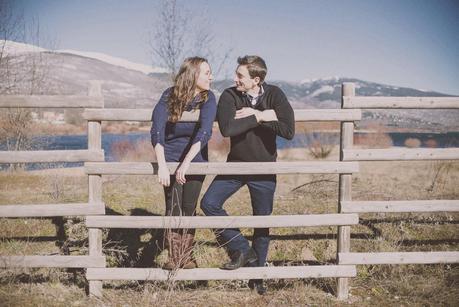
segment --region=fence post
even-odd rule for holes
[[[340,137],[340,161],[343,161],[343,150],[352,148],[353,144],[354,122],[341,122]],[[339,174],[339,205],[338,212],[341,213],[341,201],[351,201],[352,185],[352,174]],[[337,252],[350,252],[350,238],[351,226],[338,226],[338,237]],[[349,278],[338,278],[337,289],[337,298],[340,300],[344,300],[348,298],[349,292]],[[355,89],[354,84],[346,82],[342,84],[342,96],[355,96]],[[343,98],[341,108],[343,108]],[[338,255],[337,258],[339,262]]]
[[[88,186],[89,204],[92,205],[102,202],[102,175],[88,175]],[[88,149],[102,150],[101,131],[101,121],[88,121]],[[102,233],[101,229],[93,228],[89,228],[89,256],[102,256]],[[102,281],[92,280],[89,283],[89,296],[102,297]],[[98,97],[102,96],[101,85],[100,81],[91,81],[88,91],[88,95]]]

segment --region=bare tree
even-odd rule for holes
[[[17,77],[15,72],[12,68],[13,62],[13,58],[7,55],[7,45],[8,41],[17,41],[24,37],[24,19],[22,14],[14,14],[10,3],[5,0],[0,0],[0,95],[10,93],[13,89]]]
[[[40,46],[40,28],[38,20],[33,20],[29,23],[26,23],[22,12],[14,12],[9,2],[4,0],[0,0],[0,95],[7,95],[20,94],[27,95],[42,94],[44,90],[49,67],[44,58],[42,52],[34,52],[19,54],[12,53],[9,47],[15,42],[26,41],[36,46]],[[0,115],[0,142],[4,142],[8,150],[20,151],[30,148],[32,144],[32,135],[33,125],[32,110],[28,109],[14,108],[3,109]],[[15,169],[22,168],[24,165],[16,164],[11,164],[10,169]]]
[[[184,49],[184,40],[185,32],[188,22],[177,7],[177,1],[173,0],[171,1],[163,1],[161,5],[157,22],[156,22],[154,30],[150,33],[150,45],[153,55],[154,60],[169,70],[173,76],[176,74],[179,60],[183,57]]]
[[[184,3],[177,0],[161,0],[159,7],[152,29],[149,34],[149,44],[154,64],[164,67],[169,71],[173,78],[177,72],[180,64],[186,57],[193,56],[201,56],[207,58],[213,65],[214,75],[217,76],[223,71],[224,65],[230,56],[233,49],[228,47],[219,46],[211,27],[211,21],[205,7],[201,7],[198,12],[186,7]]]

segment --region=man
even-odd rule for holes
[[[276,136],[280,136],[290,140],[294,135],[294,113],[285,95],[278,87],[266,84],[264,80],[267,73],[267,68],[263,59],[258,56],[245,56],[239,58],[235,78],[235,86],[225,90],[219,99],[217,115],[220,130],[223,136],[230,137],[231,144],[227,162],[275,162],[277,157]],[[224,216],[228,214],[223,208],[224,202],[244,185],[248,186],[254,215],[271,215],[273,208],[273,201],[276,184],[276,175],[217,175],[201,201],[201,208],[207,216]],[[223,265],[222,269],[233,270],[243,266],[264,266],[266,262],[270,238],[268,228],[258,228],[254,230],[252,247],[238,229],[216,229],[217,240],[229,250],[231,261]],[[264,294],[266,290],[262,280],[250,280],[249,286],[260,294]]]

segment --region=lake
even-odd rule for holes
[[[434,139],[436,146],[440,148],[453,147],[459,147],[459,132],[437,133],[417,133],[393,132],[388,134],[394,146],[405,146],[405,141],[410,138],[418,139],[421,147],[430,147]],[[33,138],[32,143],[37,145],[32,147],[31,150],[68,150],[87,149],[87,135],[65,135],[61,136],[42,136]],[[320,140],[325,145],[339,144],[339,134],[327,132],[316,132],[305,134],[296,134],[293,140],[289,141],[282,138],[277,139],[278,149],[307,147],[316,140]],[[141,141],[149,141],[150,137],[149,133],[141,132],[143,133],[115,134],[108,134],[104,133],[102,136],[102,144],[105,154],[105,161],[116,161],[112,153],[112,145],[118,142],[128,142],[132,144]],[[61,166],[67,167],[82,166],[82,162],[76,163],[32,163],[27,165],[26,169],[37,169]],[[370,135],[367,133],[355,132],[355,139]],[[6,150],[6,143],[0,143],[0,150]],[[5,169],[8,164],[0,164],[0,169]]]

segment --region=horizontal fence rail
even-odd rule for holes
[[[447,263],[459,263],[459,252],[453,251],[444,251],[442,252],[394,252],[372,253],[338,253],[339,264],[380,264],[424,264]]]
[[[317,173],[331,174],[348,173],[355,173],[359,171],[359,164],[356,162],[336,162],[332,161],[324,162],[314,162],[260,162],[256,163],[248,162],[220,162],[198,163],[191,163],[189,168],[187,174],[217,175],[218,174],[227,175],[234,174],[245,175],[268,174],[294,174]],[[85,174],[114,175],[155,175],[158,171],[158,167],[157,163],[140,162],[85,162]],[[167,163],[170,172],[174,173],[180,163]]]
[[[82,115],[84,119],[96,121],[122,121],[126,120],[131,121],[151,121],[152,113],[152,109],[85,109]],[[362,116],[362,113],[360,109],[351,110],[335,109],[307,109],[305,110],[294,110],[295,114],[295,121],[299,122],[302,121],[354,121],[361,120]],[[184,112],[180,120],[181,121],[198,121],[199,117],[199,111],[195,111],[193,112]]]
[[[411,201],[341,201],[341,212],[346,213],[368,213],[391,212],[407,213],[416,212],[459,212],[459,200],[415,200]]]
[[[106,266],[105,256],[0,256],[0,267],[6,268],[7,267],[20,267],[37,268],[41,267],[58,268],[78,268],[99,267],[101,268]]]
[[[343,150],[343,160],[348,161],[385,161],[408,160],[454,160],[459,159],[459,148],[443,148],[439,149],[435,148],[404,148],[402,149],[347,149]]]
[[[358,224],[359,219],[357,214],[318,214],[314,215],[297,215],[251,216],[98,216],[86,217],[86,226],[89,228],[160,228],[164,229],[177,228],[237,228],[241,227],[256,228],[263,228],[268,227],[272,228],[281,227],[325,226],[353,225]]]
[[[102,96],[99,97],[83,95],[0,95],[0,108],[102,108],[104,105],[104,101]]]
[[[343,107],[346,108],[379,109],[455,109],[459,108],[459,97],[390,97],[368,96],[343,96]]]
[[[104,150],[45,150],[43,151],[0,151],[0,163],[40,163],[63,162],[74,162],[97,161],[104,161]]]
[[[213,268],[203,268],[184,270],[180,270],[172,272],[160,269],[126,268],[88,268],[86,276],[87,280],[157,280],[166,281],[171,279],[176,280],[223,280],[246,279],[275,279],[298,278],[316,278],[339,277],[356,277],[356,268],[352,265],[321,265],[319,266],[294,266],[272,267],[245,267],[230,271]]]
[[[0,217],[43,217],[66,216],[75,216],[98,215],[105,214],[105,203],[73,203],[71,204],[43,204],[11,205],[0,205]]]
[[[115,109],[106,108],[102,109],[85,109],[82,114],[82,116],[85,120],[92,121],[135,121],[146,122],[151,121],[153,108],[147,109]],[[182,122],[198,121],[200,112],[197,110],[192,112],[184,111],[179,121]]]

